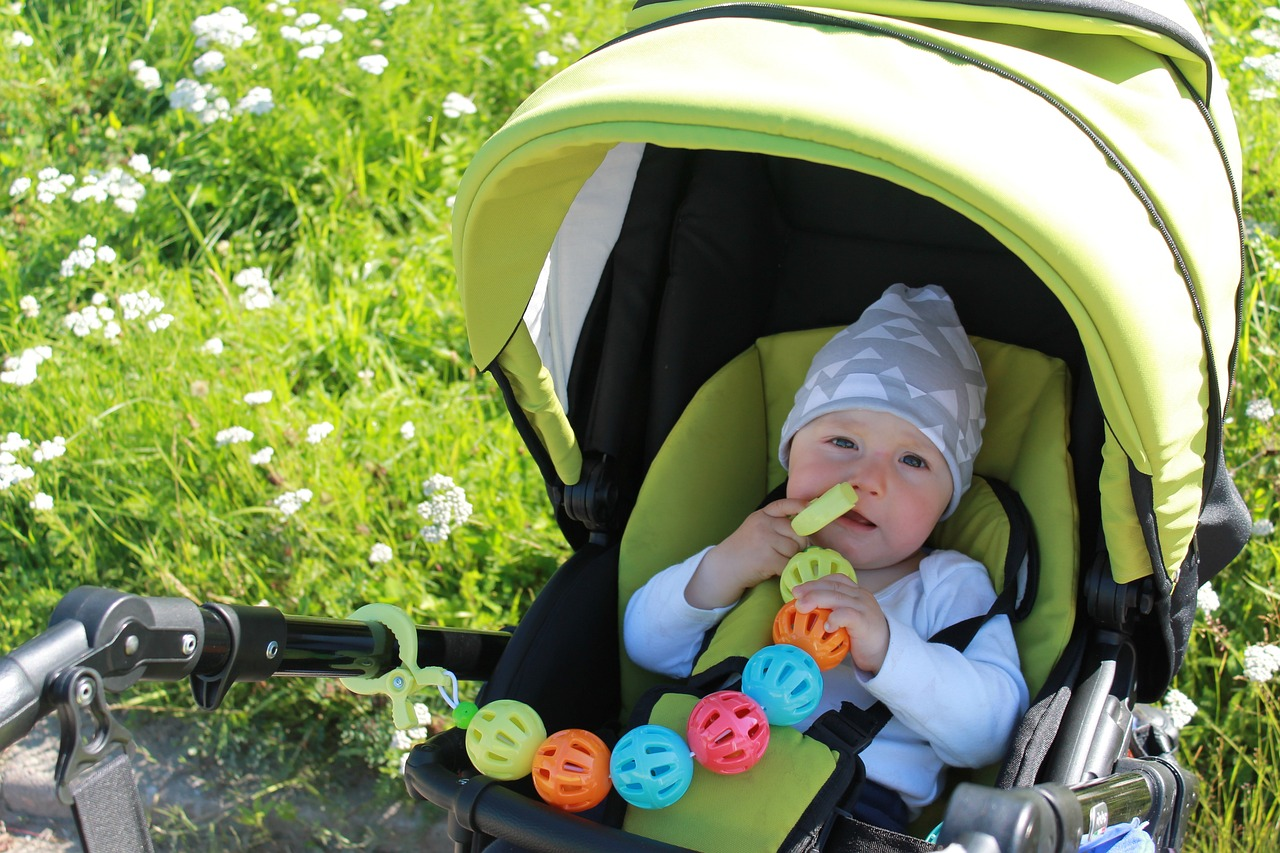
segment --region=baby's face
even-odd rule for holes
[[[856,507],[812,536],[814,544],[839,551],[858,570],[890,567],[917,553],[950,502],[953,486],[946,460],[930,440],[913,425],[895,415],[853,408],[820,416],[797,432],[791,444],[787,496],[811,501],[842,480],[851,484],[859,498]]]

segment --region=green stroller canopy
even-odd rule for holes
[[[946,205],[987,231],[1037,275],[1061,303],[1077,329],[1105,418],[1100,484],[1103,531],[1117,581],[1177,572],[1189,552],[1204,498],[1207,456],[1212,457],[1237,339],[1242,262],[1237,190],[1238,143],[1223,92],[1198,26],[1181,0],[991,4],[871,0],[804,7],[745,5],[712,6],[689,0],[641,4],[631,13],[630,32],[583,58],[541,87],[478,153],[459,188],[454,213],[455,260],[474,360],[482,367],[499,366],[563,483],[578,481],[582,457],[566,412],[565,383],[578,333],[599,276],[548,276],[552,256],[569,244],[574,201],[587,192],[615,192],[624,209],[642,146],[751,152],[844,168],[880,178]],[[1158,542],[1149,543],[1135,506],[1135,480],[1150,490]]]

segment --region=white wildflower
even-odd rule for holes
[[[151,295],[146,289],[139,291],[122,294],[117,300],[126,321],[148,318],[152,315],[157,315],[162,312],[165,304],[163,300]],[[164,326],[169,325],[166,320]],[[168,320],[172,320],[171,315]]]
[[[210,84],[203,84],[189,78],[181,78],[169,95],[170,108],[193,112],[202,124],[211,124],[217,121],[231,119],[230,102],[224,97],[220,97],[218,88]]]
[[[1262,421],[1267,421],[1273,418],[1275,414],[1275,410],[1271,401],[1266,398],[1258,398],[1250,400],[1246,406],[1246,416],[1251,419]]]
[[[0,490],[6,490],[16,483],[30,479],[35,476],[33,470],[29,467],[18,464],[4,464],[0,466]]]
[[[129,158],[128,163],[129,168],[140,174],[146,174],[150,173],[152,168],[148,156],[144,153],[137,153]]]
[[[410,421],[406,421],[400,426],[399,431],[401,438],[406,441],[411,440],[415,437],[416,429],[414,423]]]
[[[92,305],[100,307],[106,305],[110,298],[101,292],[95,292],[91,297],[90,301]]]
[[[193,71],[199,77],[221,70],[226,67],[226,61],[222,52],[215,50],[211,50],[193,60]]]
[[[312,27],[320,23],[322,19],[319,14],[309,12],[298,15],[295,20],[298,27]]]
[[[215,337],[208,340],[201,347],[202,351],[208,354],[215,355],[220,355],[224,350],[224,345],[220,338]]]
[[[240,113],[247,112],[253,115],[262,115],[272,111],[275,107],[272,90],[265,87],[253,87],[236,103],[235,112]]]
[[[1246,648],[1244,654],[1244,674],[1246,679],[1255,682],[1268,682],[1280,668],[1280,646],[1265,644],[1254,644]]]
[[[550,27],[550,23],[543,9],[530,6],[525,6],[521,11],[525,15],[527,25],[532,28],[545,32],[549,31]]]
[[[134,75],[135,81],[145,90],[150,91],[160,88],[162,83],[158,70],[147,65],[146,61],[139,59],[135,59],[129,63],[128,68]]]
[[[154,333],[165,329],[171,324],[174,319],[173,315],[168,313],[160,313],[153,317],[148,319],[146,324],[149,331]]]
[[[9,190],[10,197],[16,197],[26,192],[31,187],[32,183],[30,178],[24,176],[16,179],[11,183]]]
[[[339,14],[340,19],[351,22],[358,22],[365,19],[368,13],[363,9],[352,7],[346,7]]]
[[[464,490],[456,484],[450,476],[435,474],[423,482],[423,490],[428,499],[418,505],[417,512],[428,523],[419,531],[427,542],[436,543],[446,540],[454,528],[466,522],[472,514],[472,506],[467,500]]]
[[[0,370],[0,383],[22,386],[30,385],[37,379],[37,369],[41,363],[51,357],[53,351],[47,346],[39,346],[25,350],[17,356],[10,356],[3,361],[3,370]],[[4,443],[0,443],[0,450],[11,450]],[[10,433],[11,438],[18,434]]]
[[[1173,724],[1180,729],[1188,723],[1198,710],[1194,702],[1179,690],[1172,688],[1166,693],[1161,706]]]
[[[31,443],[31,439],[26,439],[19,433],[10,431],[7,435],[0,443],[0,452],[8,453],[12,454],[26,449]],[[14,460],[10,459],[4,464],[12,464]]]
[[[9,42],[10,46],[23,48],[33,46],[34,44],[34,39],[31,35],[19,30],[15,30],[10,35]]]
[[[410,0],[383,0],[379,4],[380,10],[389,15],[396,8],[407,4]]]
[[[36,188],[37,200],[42,203],[48,204],[53,202],[57,197],[65,193],[76,180],[75,176],[68,174],[63,174],[57,169],[53,167],[48,167],[38,172],[37,177],[38,182]]]
[[[245,428],[238,426],[232,426],[218,432],[215,437],[216,445],[220,447],[231,444],[246,443],[252,440],[254,436],[253,432]]]
[[[22,297],[19,301],[19,307],[22,314],[28,318],[34,318],[38,316],[40,312],[40,307],[39,303],[33,295],[27,294]]]
[[[546,50],[539,50],[535,56],[534,61],[534,67],[541,68],[551,67],[555,65],[559,62],[559,58],[553,54]]]
[[[1275,525],[1268,517],[1254,521],[1251,531],[1252,536],[1261,538],[1269,536],[1275,532]]]
[[[306,441],[312,444],[317,444],[323,441],[329,435],[333,432],[334,426],[330,423],[326,421],[311,425],[307,428]]]
[[[442,110],[445,116],[451,118],[457,118],[464,114],[470,115],[476,113],[477,109],[473,101],[458,92],[450,92],[445,98],[442,106]]]
[[[123,332],[122,328],[118,322],[111,320],[104,324],[102,332],[105,339],[114,341]]]
[[[374,75],[380,75],[385,71],[389,64],[388,58],[381,54],[374,54],[361,57],[357,59],[357,65],[361,70]]]
[[[95,249],[95,255],[97,260],[104,263],[113,263],[117,258],[117,253],[109,246],[104,245]]]
[[[377,542],[372,547],[368,557],[368,561],[373,564],[383,564],[391,561],[394,555],[391,547],[385,543]]]
[[[1268,79],[1274,82],[1280,82],[1280,54],[1273,53],[1262,56],[1251,56],[1244,59],[1241,64],[1243,68],[1260,72]]]
[[[34,462],[39,463],[45,462],[63,456],[66,451],[66,441],[64,437],[60,436],[56,436],[50,440],[41,441],[38,446],[33,452],[32,457]]]
[[[43,492],[38,492],[29,503],[30,507],[34,510],[39,511],[45,511],[53,509],[54,504],[53,497]]]
[[[1220,608],[1220,600],[1218,595],[1210,583],[1206,583],[1197,590],[1197,609],[1207,615],[1212,613]]]
[[[274,454],[274,449],[270,446],[266,446],[250,455],[249,462],[256,466],[264,466],[270,464]]]
[[[1251,37],[1263,45],[1273,49],[1280,49],[1280,33],[1273,29],[1267,28],[1256,28],[1250,34]]]
[[[366,386],[371,384],[375,376],[374,371],[366,368],[357,372],[357,378]]]
[[[233,48],[239,47],[245,42],[253,39],[256,34],[256,29],[249,25],[248,18],[234,7],[226,6],[216,13],[199,17],[192,23],[191,30],[196,36],[196,47],[203,48],[213,43]]]
[[[270,402],[274,396],[272,390],[261,390],[244,394],[243,400],[247,405],[254,406],[261,405]]]
[[[313,494],[310,489],[303,488],[295,491],[285,492],[271,501],[286,517],[294,514],[313,498]]]
[[[170,182],[172,178],[172,174],[169,169],[159,168],[152,169],[151,176],[152,180],[159,184],[166,184]]]
[[[299,59],[317,60],[323,56],[325,49],[323,45],[309,45],[298,50],[297,55]]]
[[[90,305],[79,311],[73,311],[64,317],[64,325],[68,328],[78,337],[85,337],[97,330],[101,329],[106,321],[101,315],[99,309],[95,306]]]
[[[95,262],[100,260],[104,263],[112,263],[116,257],[116,253],[108,246],[98,247],[96,239],[88,234],[80,240],[76,249],[71,252],[61,263],[60,270],[62,278],[68,278],[76,275],[78,271],[91,268]]]
[[[260,267],[252,267],[241,271],[233,279],[233,283],[244,289],[239,298],[243,306],[249,310],[255,310],[267,308],[274,304],[275,298],[269,281]]]

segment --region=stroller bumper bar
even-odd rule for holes
[[[958,785],[947,807],[940,844],[956,844],[969,853],[1067,853],[1078,850],[1083,837],[1135,818],[1144,821],[1159,850],[1180,845],[1185,826],[1170,815],[1188,815],[1195,798],[1194,780],[1175,764],[1156,758],[1121,761],[1116,774],[1090,783],[1069,787],[1054,783],[1004,790],[968,783]],[[469,849],[473,833],[509,842],[519,849],[552,853],[565,850],[632,851],[685,850],[574,816],[520,794],[483,775],[468,776],[463,730],[452,728],[414,749],[405,767],[405,780],[411,794],[448,811],[451,836],[460,851]]]
[[[107,691],[120,692],[139,680],[178,681],[190,676],[197,703],[204,709],[216,708],[232,684],[285,676],[324,677],[379,677],[401,664],[398,642],[382,623],[285,615],[273,607],[212,604],[198,605],[186,599],[144,597],[86,585],[66,594],[55,608],[46,631],[0,658],[0,751],[22,738],[55,707],[53,685],[59,674],[79,667],[99,674]],[[417,626],[419,666],[443,666],[465,681],[487,678],[510,638],[506,633]]]

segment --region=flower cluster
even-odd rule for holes
[[[253,432],[241,426],[235,425],[218,432],[215,437],[216,446],[222,447],[230,444],[245,443],[252,441],[254,436]]]
[[[37,172],[36,196],[38,201],[46,204],[51,203],[60,195],[64,194],[76,180],[74,175],[61,173],[57,168],[48,167]],[[17,180],[10,189],[11,196],[19,194],[14,192],[14,188],[19,185]],[[26,180],[26,186],[30,186],[30,179],[20,178],[19,181]]]
[[[189,78],[181,78],[175,85],[169,96],[170,108],[194,113],[202,124],[210,124],[231,118],[231,107],[228,99],[220,95],[218,88],[211,84],[204,84]]]
[[[376,542],[372,547],[367,560],[372,564],[382,564],[390,562],[394,557],[392,548],[387,544],[380,542]]]
[[[248,310],[257,310],[271,307],[275,301],[275,297],[268,279],[260,267],[251,267],[236,273],[232,282],[243,289],[239,298],[243,306]]]
[[[1162,703],[1162,707],[1172,723],[1179,729],[1183,728],[1197,712],[1198,708],[1192,700],[1180,691],[1176,689],[1170,689],[1166,694]]]
[[[110,247],[105,245],[98,247],[96,238],[90,235],[86,235],[78,242],[78,246],[60,264],[60,275],[64,278],[73,277],[80,270],[87,270],[99,261],[105,264],[113,263],[118,254]]]
[[[122,310],[123,318],[127,321],[145,319],[148,330],[155,332],[168,327],[172,322],[174,318],[171,314],[163,313],[164,301],[152,295],[145,289],[140,291],[123,294],[117,300]]]
[[[234,7],[225,6],[216,13],[197,17],[190,29],[196,37],[195,45],[199,48],[205,48],[212,44],[217,44],[233,48],[237,48],[257,35],[257,29],[250,25],[247,17]]]
[[[1246,416],[1251,419],[1265,422],[1271,420],[1275,415],[1275,410],[1274,406],[1270,400],[1266,398],[1256,398],[1249,401],[1246,406]]]
[[[38,366],[52,356],[52,349],[48,346],[39,346],[23,350],[19,355],[6,358],[3,363],[3,369],[0,373],[0,383],[22,386],[30,385],[36,380]]]
[[[162,87],[162,81],[157,69],[150,66],[142,59],[135,59],[128,64],[129,71],[133,73],[135,82],[146,91],[153,91]]]
[[[264,466],[270,464],[274,454],[274,448],[270,446],[265,446],[249,456],[249,462],[256,466]]]
[[[17,483],[32,479],[36,476],[33,468],[20,462],[17,455],[31,447],[32,441],[15,432],[9,432],[0,443],[0,490],[7,490]],[[64,455],[66,451],[66,439],[56,435],[53,439],[40,441],[32,452],[32,463],[41,464]],[[29,504],[33,510],[49,510],[53,508],[53,498],[43,492],[37,492]]]
[[[135,212],[146,191],[142,183],[119,167],[101,173],[92,171],[83,179],[81,185],[72,193],[71,200],[76,203],[91,201],[101,204],[109,199],[121,210],[130,214]],[[140,173],[147,174],[152,172],[149,160],[145,155],[135,155],[130,161],[130,166]],[[170,176],[167,170],[156,170],[152,177],[160,183],[167,182]]]
[[[1207,615],[1211,614],[1220,608],[1220,600],[1218,595],[1210,583],[1206,583],[1197,590],[1197,609]]]
[[[389,64],[388,58],[381,54],[372,54],[374,55],[363,56],[357,59],[357,66],[362,70],[375,76],[380,75],[385,71]]]
[[[224,54],[220,51],[216,50],[211,50],[200,56],[195,59],[192,64],[192,69],[198,78],[208,74],[221,70],[226,67],[226,62]]]
[[[469,115],[477,113],[477,108],[473,101],[458,92],[450,92],[445,98],[442,106],[442,110],[445,116],[451,118],[457,118],[465,114]]]
[[[310,489],[302,488],[295,491],[285,492],[272,500],[272,504],[280,509],[281,513],[286,516],[291,516],[312,500],[313,494]]]
[[[306,442],[313,444],[318,444],[334,431],[334,425],[326,421],[314,424],[308,427],[306,435]]]
[[[470,518],[473,508],[466,498],[464,490],[456,484],[450,476],[435,474],[423,482],[423,491],[428,500],[418,504],[417,513],[428,523],[420,531],[423,538],[429,543],[438,543],[446,540],[456,526],[463,524]]]
[[[39,317],[40,307],[38,300],[31,294],[26,294],[19,299],[19,308],[24,317],[31,318]]]
[[[274,396],[272,390],[261,390],[244,394],[243,400],[247,405],[254,406],[261,405],[270,402]]]
[[[1246,648],[1244,652],[1244,675],[1247,680],[1255,682],[1268,682],[1280,668],[1280,646],[1265,644],[1254,644]]]
[[[324,54],[325,45],[335,44],[343,39],[343,33],[330,24],[322,23],[319,15],[314,13],[303,13],[295,18],[295,24],[282,26],[280,30],[281,36],[302,46],[297,52],[298,58],[317,59]]]

